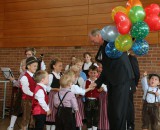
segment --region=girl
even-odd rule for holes
[[[58,58],[56,58],[52,60],[50,64],[50,68],[52,71],[51,75],[50,73],[49,76],[49,82],[48,86],[50,86],[51,87],[53,91],[50,91],[49,96],[49,106],[51,110],[51,115],[49,116],[47,116],[46,121],[46,129],[49,130],[55,130],[55,118],[56,110],[53,104],[54,104],[53,98],[54,98],[55,93],[59,91],[60,86],[60,82],[59,81],[61,76],[62,66],[62,61]]]

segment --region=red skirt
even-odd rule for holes
[[[109,124],[107,110],[107,106],[108,102],[107,99],[108,101],[107,97],[107,93],[103,91],[102,91],[99,96],[100,110],[100,118],[98,128],[100,130],[109,130]]]
[[[57,112],[57,110],[54,106],[54,95],[58,92],[50,91],[49,96],[49,107],[51,111],[51,114],[50,115],[46,117],[46,121],[49,122],[55,122],[55,116]]]

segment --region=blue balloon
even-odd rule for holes
[[[100,31],[101,37],[102,35],[103,40],[110,42],[114,42],[117,37],[119,34],[117,29],[116,26],[106,26]]]
[[[135,40],[135,42],[133,44],[132,49],[135,54],[139,56],[142,56],[148,53],[149,48],[149,44],[144,40]]]
[[[124,53],[119,51],[115,48],[114,42],[110,42],[106,45],[105,50],[105,52],[108,57],[111,58],[118,58]]]

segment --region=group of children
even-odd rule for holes
[[[33,128],[36,130],[43,130],[46,124],[46,130],[76,130],[81,129],[85,122],[88,130],[109,130],[109,126],[107,114],[107,103],[103,103],[107,101],[107,87],[104,83],[99,89],[91,87],[90,84],[94,82],[98,77],[101,71],[101,66],[99,63],[98,65],[91,62],[91,56],[88,52],[83,55],[87,62],[85,63],[79,59],[75,58],[73,64],[69,65],[64,73],[62,75],[62,61],[57,58],[53,59],[50,64],[51,73],[49,74],[44,70],[37,71],[38,65],[38,60],[32,55],[27,58],[21,65],[23,72],[19,78],[17,82],[17,87],[21,88],[22,91],[19,91],[19,96],[23,99],[17,103],[22,104],[22,112],[23,112],[21,125],[23,130],[27,130],[27,128]],[[158,104],[160,101],[160,89],[157,87],[160,83],[160,79],[159,75],[155,74],[149,75],[149,86],[146,79],[147,73],[144,73],[144,77],[142,79],[142,85],[144,92],[143,100],[144,98],[143,113],[142,119],[143,121],[143,130],[147,130],[149,127],[149,123],[151,120],[151,126],[152,130],[158,130],[158,123],[159,119],[157,115],[159,111]],[[10,125],[7,130],[13,130],[15,121],[17,117],[20,106],[13,111],[18,111],[12,115]],[[13,77],[10,81],[16,82]]]

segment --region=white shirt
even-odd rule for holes
[[[85,94],[85,89],[82,88],[77,85],[74,85],[74,83],[71,87],[71,92],[74,92],[72,93],[84,96]]]
[[[46,66],[43,60],[42,59],[41,66],[41,70],[46,70]]]
[[[155,103],[155,95],[153,94],[147,93],[148,92],[146,91],[151,91],[155,93],[156,92],[158,92],[160,94],[160,89],[157,87],[150,87],[148,84],[147,80],[147,76],[143,77],[141,81],[143,90],[144,92],[143,96],[143,100],[145,100],[146,97],[146,101],[149,103]],[[160,102],[160,96],[157,97],[156,95],[156,102]],[[146,95],[146,93],[147,94],[147,98]],[[157,90],[158,88],[158,91]]]
[[[98,66],[95,62],[94,64],[91,62],[87,62],[89,63],[84,63],[83,71],[84,70],[88,70],[89,68],[92,64],[96,66]]]
[[[28,79],[25,75],[21,77],[23,78],[20,79],[20,82],[22,86],[22,90],[26,95],[33,96],[33,91],[32,93],[29,87],[29,83]],[[32,78],[34,74],[27,70],[27,72]]]
[[[35,99],[37,99],[40,105],[46,112],[49,111],[49,106],[46,102],[45,100],[45,96],[43,91],[41,88],[40,90],[39,89],[35,95]],[[43,84],[39,83],[36,84],[40,85],[42,88],[43,86],[43,88],[45,91],[46,93],[47,86]]]

